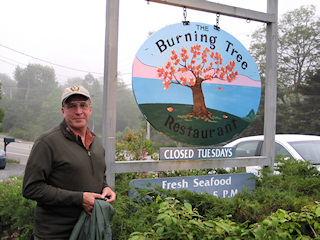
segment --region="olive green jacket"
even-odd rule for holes
[[[114,214],[114,209],[111,204],[103,200],[97,199],[96,198],[94,207],[91,216],[85,211],[82,212],[77,223],[74,228],[69,240],[90,240],[88,239],[97,240],[112,240],[112,233],[110,225],[110,222]]]
[[[103,188],[107,186],[105,173],[106,167],[104,158],[105,152],[101,140],[97,137],[94,138],[89,151],[83,146],[81,139],[76,139],[73,133],[68,127],[64,120],[60,125],[43,134],[35,141],[26,166],[25,174],[23,184],[23,197],[37,201],[37,206],[35,212],[35,217],[34,234],[39,238],[66,238],[70,237],[72,230],[78,219],[83,209],[82,204],[83,196],[83,192],[89,192],[102,193]]]

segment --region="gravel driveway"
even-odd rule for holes
[[[16,177],[20,176],[24,173],[25,169],[26,166],[24,165],[19,164],[15,163],[7,163],[5,169],[0,169],[0,182],[13,176]]]

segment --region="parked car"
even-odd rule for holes
[[[0,169],[4,169],[6,166],[6,152],[5,151],[0,149]]]
[[[320,136],[311,135],[289,134],[275,134],[275,156],[280,154],[286,157],[293,157],[294,159],[308,161],[315,165],[319,165],[320,170]],[[241,138],[235,140],[224,146],[227,147],[235,147],[235,157],[258,156],[263,156],[263,148],[264,138],[263,134],[258,136],[253,136]],[[250,166],[246,167],[246,172],[252,172],[256,174],[261,167],[257,166]]]

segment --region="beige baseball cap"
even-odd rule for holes
[[[78,94],[82,95],[86,97],[90,100],[91,100],[90,95],[87,89],[86,89],[82,86],[70,86],[72,87],[65,88],[62,94],[61,99],[62,103],[64,103],[67,99],[68,98],[73,95]]]

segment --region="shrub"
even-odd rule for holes
[[[11,128],[9,132],[9,135],[14,137],[17,138],[28,140],[30,139],[30,134],[29,132],[19,128],[13,127],[15,128]]]
[[[158,195],[157,200],[159,202],[158,209],[157,223],[155,223],[151,229],[145,233],[135,232],[131,234],[129,239],[133,240],[138,239],[200,239],[226,239],[227,235],[244,236],[244,232],[249,232],[244,228],[240,229],[235,223],[227,219],[223,219],[219,217],[215,218],[212,220],[203,220],[203,217],[198,212],[196,208],[193,208],[191,204],[186,202],[182,203],[176,199],[168,197],[164,202]]]
[[[303,162],[290,159],[288,161],[280,158],[276,160],[282,163],[281,167],[277,168],[279,175],[270,175],[270,170],[267,168],[263,169],[261,177],[256,177],[256,191],[238,193],[235,197],[225,199],[217,198],[209,194],[203,194],[193,193],[186,190],[174,191],[157,188],[156,191],[144,190],[139,190],[140,198],[144,201],[130,202],[130,209],[126,209],[126,222],[139,222],[144,221],[143,217],[135,214],[134,210],[142,211],[141,209],[147,209],[148,217],[148,226],[158,223],[150,214],[157,216],[158,207],[155,206],[155,200],[158,195],[163,196],[169,196],[175,199],[181,203],[188,203],[197,210],[198,214],[202,216],[201,221],[210,221],[216,218],[224,220],[232,221],[232,224],[259,224],[280,209],[284,211],[297,213],[305,206],[311,205],[320,198],[318,189],[320,184],[318,184],[319,178],[313,167]],[[123,235],[129,237],[131,233],[127,231],[124,223],[121,230]],[[143,227],[144,231],[140,231],[136,226],[135,231],[145,234],[149,232],[151,228],[147,229]],[[297,172],[301,170],[304,174],[301,178]],[[113,227],[118,233],[117,222]],[[248,236],[254,237],[256,233],[252,232]],[[177,175],[184,174],[180,170]],[[185,173],[191,175],[192,170]],[[290,178],[292,172],[297,173]],[[135,176],[131,173],[131,178],[129,181]],[[319,186],[315,187],[312,181]],[[169,173],[175,175],[176,171]],[[124,178],[118,180],[124,182]],[[201,171],[196,171],[205,173],[205,170]],[[164,175],[161,171],[159,175]],[[130,231],[134,230],[130,226]],[[315,222],[319,221],[315,218]],[[121,238],[126,240],[126,237]],[[116,187],[118,185],[116,180]],[[310,186],[307,186],[308,182]],[[316,188],[316,190],[311,189]]]
[[[28,200],[22,197],[22,178],[10,178],[0,183],[0,234],[1,239],[16,237],[20,237],[20,239],[32,239],[34,209],[36,204],[34,201]]]
[[[191,203],[183,203],[173,198],[168,198],[164,201],[158,195],[157,200],[159,202],[158,209],[157,221],[152,228],[145,232],[134,232],[130,235],[129,240],[158,239],[174,239],[178,240],[187,239],[191,240],[202,239],[291,239],[310,239],[311,236],[316,238],[320,233],[320,206],[318,202],[314,204],[302,208],[300,212],[290,212],[280,209],[259,223],[248,225],[249,221],[239,224],[232,221],[226,215],[224,218],[218,217],[212,219],[206,220],[198,213],[197,209],[192,207]]]
[[[146,160],[149,155],[153,159],[157,157],[155,156],[154,155],[155,151],[153,147],[153,142],[150,142],[152,141],[146,139],[144,132],[146,132],[144,130],[140,130],[140,132],[137,132],[132,129],[129,129],[127,133],[128,134],[123,135],[122,140],[120,141],[116,140],[116,159],[120,161],[127,160]]]
[[[291,159],[279,158],[277,170],[279,174],[271,176],[268,168],[263,169],[256,179],[256,190],[248,192],[244,191],[231,198],[224,199],[215,197],[209,194],[201,194],[184,190],[176,191],[159,188],[151,189],[137,189],[138,193],[134,198],[129,198],[128,193],[130,189],[129,184],[131,180],[143,177],[174,176],[180,176],[217,173],[221,170],[204,169],[185,171],[176,171],[142,174],[132,173],[116,174],[116,185],[117,201],[113,204],[116,212],[111,223],[113,239],[171,239],[188,239],[188,235],[195,239],[233,239],[317,239],[320,233],[319,226],[320,204],[316,201],[320,200],[320,183],[319,173],[313,166],[308,163]],[[33,215],[36,202],[23,198],[21,193],[22,178],[10,178],[0,183],[0,239],[32,239]]]

